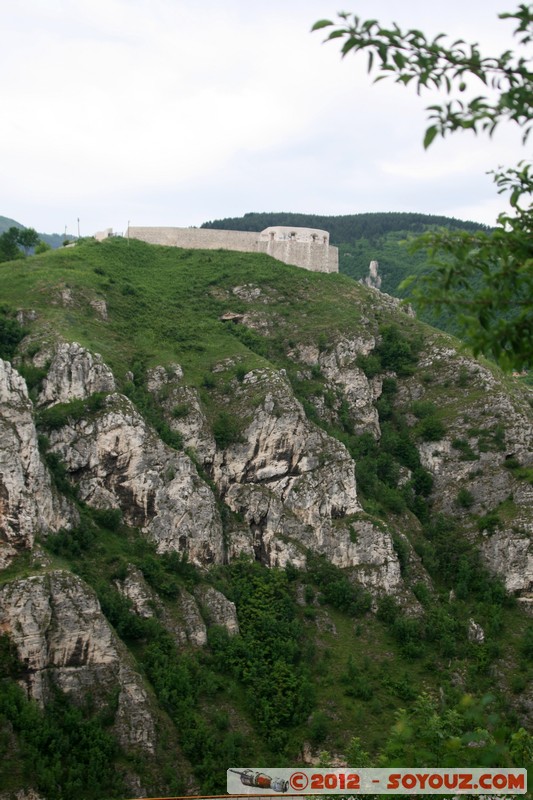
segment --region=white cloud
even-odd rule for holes
[[[3,156],[0,177],[0,212],[43,230],[61,229],[81,217],[86,233],[110,225],[121,228],[130,216],[139,224],[198,224],[206,219],[257,210],[289,210],[322,213],[346,213],[370,210],[416,210],[457,215],[461,208],[480,220],[493,213],[492,191],[482,172],[522,156],[515,140],[469,143],[457,136],[424,154],[421,143],[428,96],[420,98],[387,81],[372,87],[360,58],[340,59],[336,43],[321,45],[322,33],[308,33],[315,19],[335,16],[335,0],[235,0],[194,2],[190,0],[26,0],[24,4],[9,0],[3,12],[4,41],[0,56],[0,67],[9,80],[2,82],[2,103],[6,112],[0,135]],[[482,38],[500,51],[509,44],[498,31],[509,29],[494,21],[501,0],[480,0],[467,4],[454,0],[438,7],[419,0],[408,0],[400,5],[389,0],[357,0],[358,13],[438,32],[445,29],[468,38]]]

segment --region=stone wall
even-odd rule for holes
[[[161,227],[129,227],[127,234],[128,238],[135,238],[148,243],[192,249],[221,249],[242,252],[263,252],[282,262],[313,271],[330,273],[338,271],[338,248],[329,246],[329,233],[318,229],[282,227],[282,226],[268,228],[261,233],[212,229]]]
[[[232,231],[196,228],[152,227],[130,227],[128,231],[129,238],[139,239],[148,243],[194,249],[223,249],[244,252],[257,252],[257,233],[251,232]]]

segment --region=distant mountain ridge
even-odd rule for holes
[[[0,216],[0,234],[4,233],[11,227],[15,227],[21,229],[25,227],[20,223],[8,217]]]
[[[72,239],[75,237],[56,233],[50,234],[38,232],[39,238],[48,244],[54,249],[61,247],[65,238]],[[28,227],[13,219],[4,216],[0,216],[0,235],[9,230],[9,228],[14,227],[21,229]]]

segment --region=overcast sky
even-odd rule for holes
[[[503,129],[491,140],[460,133],[423,151],[424,108],[436,99],[429,94],[420,96],[386,80],[374,86],[366,74],[364,56],[340,58],[338,43],[323,44],[324,32],[309,33],[313,22],[345,9],[367,17],[479,42],[489,54],[513,48],[512,23],[499,21],[496,14],[518,5],[497,0],[449,0],[437,3],[426,0],[326,0],[2,0],[1,96],[4,111],[0,134],[0,213],[43,232],[77,233],[78,217],[82,236],[109,227],[121,232],[130,224],[187,226],[251,211],[286,211],[327,214],[345,214],[381,211],[417,211],[493,223],[502,204],[486,171],[527,157],[517,131]]]

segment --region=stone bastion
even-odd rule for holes
[[[329,245],[329,233],[318,229],[283,226],[275,226],[267,228],[260,233],[198,228],[152,227],[130,227],[125,235],[129,238],[137,239],[148,243],[192,249],[220,249],[244,252],[263,252],[282,262],[316,272],[338,273],[338,248]]]

